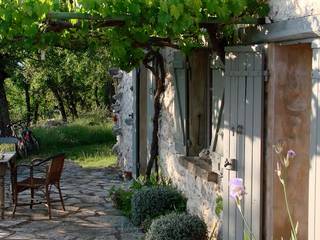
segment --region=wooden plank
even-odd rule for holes
[[[241,77],[246,77],[248,76],[257,77],[261,76],[261,71],[257,71],[251,70],[253,71],[242,70],[238,70],[240,71],[232,71],[226,72],[226,76]],[[246,53],[241,53],[241,55],[239,52],[240,56]]]
[[[315,79],[320,79],[320,71],[318,70],[313,70],[312,73],[312,78]]]
[[[236,132],[238,107],[238,84],[237,77],[232,77],[230,78],[231,84],[231,97],[230,102],[231,106],[230,117],[231,128],[230,139],[230,159],[236,159],[237,157],[237,136]],[[237,214],[238,214],[236,205],[234,200],[229,198],[230,203],[229,228],[230,228],[229,239],[232,240],[236,239],[237,232],[236,231],[236,224]],[[238,59],[237,57],[231,60],[231,69],[234,70],[238,70],[239,66],[238,65]],[[229,180],[237,177],[236,171],[230,171],[229,176]]]
[[[244,215],[248,222],[250,227],[252,227],[252,166],[253,136],[253,120],[254,114],[253,110],[254,92],[254,77],[246,77],[246,86],[245,121],[245,127],[244,125],[245,133],[245,169],[244,180],[247,194],[244,199]],[[254,66],[254,59],[252,53],[246,53],[247,69],[248,71],[253,70]]]
[[[149,162],[150,155],[150,151],[152,140],[153,125],[154,107],[154,97],[155,83],[153,75],[151,71],[149,70],[148,69],[147,80],[147,89],[148,93],[147,106],[147,148],[148,160]]]
[[[320,230],[319,226],[320,222],[320,209],[319,211],[320,203],[319,205],[320,197],[320,165],[318,161],[320,160],[318,146],[319,148],[320,140],[320,132],[319,121],[320,115],[319,117],[320,111],[319,113],[320,99],[320,84],[318,79],[317,78],[315,86],[316,84],[317,98],[315,99],[316,107],[316,120],[317,118],[315,129],[314,128],[316,135],[316,145],[314,151],[314,161],[315,159],[314,166],[315,175],[314,188],[314,200],[315,204],[314,209],[312,209],[314,212],[314,239],[319,239],[320,237]],[[314,51],[314,55],[313,70],[319,70],[320,68],[320,53],[319,48],[315,48]]]
[[[230,155],[230,116],[231,106],[230,102],[231,94],[231,84],[230,86],[231,81],[230,77],[226,77],[225,80],[225,95],[224,118],[224,136],[223,140],[224,142],[224,146],[225,146],[223,150],[224,154],[224,159],[229,159]],[[229,174],[230,172],[224,168],[223,171],[223,235],[225,239],[229,239],[230,227],[229,229],[230,224],[229,222],[230,216],[229,218],[230,212],[229,205],[230,201],[229,190],[229,178],[230,180]],[[230,70],[231,68],[231,63],[228,59],[228,55],[226,61],[226,71]]]
[[[292,41],[300,40],[309,38],[311,39],[320,37],[320,31],[319,33],[320,25],[320,15],[313,15],[311,16],[291,19],[263,25],[241,29],[242,34],[240,34],[241,39],[244,44],[256,44],[269,42]]]
[[[318,136],[319,127],[318,129],[319,119],[319,97],[320,99],[319,90],[320,80],[317,78],[312,78],[312,88],[311,111],[310,142],[310,158],[309,183],[309,205],[308,226],[309,224],[308,231],[308,236],[309,240],[317,240],[316,229],[316,219],[318,214],[317,208],[318,210],[317,197],[317,187],[316,182],[318,173],[317,170],[317,161],[319,161],[317,151],[317,147],[319,143]],[[316,46],[313,45],[314,49],[313,50],[313,54],[312,65],[313,71],[319,71],[319,55],[320,49]]]
[[[225,51],[232,54],[233,52],[235,56],[239,54],[237,53],[243,53],[248,52],[246,53],[258,52],[262,51],[264,47],[261,45],[239,45],[235,46],[229,46],[225,48]]]
[[[133,97],[132,109],[133,109],[132,115],[133,119],[133,125],[131,130],[132,132],[132,173],[134,178],[138,177],[138,171],[137,167],[138,161],[137,155],[138,151],[137,146],[138,148],[137,137],[137,119],[138,121],[137,115],[139,114],[137,111],[137,94],[139,91],[137,90],[138,84],[139,79],[137,79],[137,69],[135,69],[130,72],[131,77],[132,77]]]
[[[252,231],[258,240],[261,238],[261,180],[262,182],[261,173],[261,149],[262,127],[262,110],[263,106],[262,102],[263,94],[263,77],[262,75],[259,77],[254,77],[254,109],[253,140],[253,154],[252,159],[253,163],[252,170],[252,222],[255,222],[252,225]],[[254,52],[255,60],[255,64],[254,69],[257,71],[263,71],[263,58],[261,52]]]
[[[237,117],[237,124],[236,128],[237,136],[237,169],[236,173],[238,178],[244,179],[245,169],[245,140],[244,142],[245,131],[244,127],[245,123],[245,108],[246,80],[245,76],[237,76],[238,86],[238,103],[237,108],[238,112]],[[244,223],[242,218],[238,211],[237,211],[236,234],[236,240],[242,240],[243,238]],[[244,52],[240,52],[237,59],[239,68],[239,71],[244,71],[246,68],[246,57]],[[241,201],[241,206],[243,210],[244,207],[244,203],[245,202]],[[242,125],[242,133],[237,131],[240,130]]]
[[[186,93],[187,95],[186,86],[186,69],[181,68],[183,69],[177,68],[179,69],[174,69],[174,85],[175,89],[174,110],[175,115],[174,120],[174,128],[175,130],[174,135],[175,141],[175,146],[177,153],[184,155],[186,154]],[[182,65],[181,63],[179,66]]]
[[[320,212],[319,207],[320,209],[320,202],[319,204],[320,198],[320,175],[319,177],[320,171],[320,166],[319,162],[320,160],[318,147],[320,143],[320,134],[319,119],[319,109],[317,109],[317,122],[316,131],[317,137],[316,141],[317,141],[316,151],[315,166],[314,164],[315,170],[315,175],[316,177],[314,194],[315,196],[314,200],[315,204],[314,213],[315,217],[314,224],[315,234],[314,239],[317,240],[320,238]],[[319,108],[320,104],[320,85],[318,81],[317,86],[317,90],[318,94],[317,101],[317,108]]]
[[[140,168],[139,171],[141,175],[145,175],[146,170],[147,166],[147,158],[148,154],[147,149],[147,132],[148,130],[146,126],[148,125],[147,118],[148,120],[147,110],[148,94],[147,87],[148,75],[148,71],[142,63],[140,66],[140,79],[139,102],[139,122],[140,120],[139,125],[140,126],[139,133],[139,164]]]
[[[211,120],[212,130],[211,128],[212,133],[212,137],[210,146],[210,150],[214,150],[217,153],[221,155],[223,155],[223,145],[222,141],[223,139],[219,133],[220,130],[223,129],[223,120],[221,119],[220,127],[219,132],[217,128],[218,126],[219,117],[223,118],[223,109],[221,109],[222,105],[222,101],[225,84],[224,83],[223,70],[220,68],[213,68],[212,71],[212,107],[212,113]],[[217,139],[217,143],[216,144],[215,149],[213,149],[214,147],[214,140]],[[222,114],[222,116],[219,115]]]

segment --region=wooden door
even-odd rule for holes
[[[229,183],[232,178],[242,178],[246,189],[246,194],[241,202],[241,206],[249,225],[257,239],[261,239],[261,220],[262,212],[261,208],[262,204],[261,198],[262,182],[261,174],[262,158],[262,145],[263,81],[264,77],[263,49],[260,47],[248,47],[240,46],[226,48],[225,75],[225,93],[223,137],[224,145],[223,156],[226,161],[232,165],[225,164],[223,175],[224,208],[223,213],[223,239],[228,240],[243,240],[244,223],[234,201],[229,195]]]

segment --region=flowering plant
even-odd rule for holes
[[[280,143],[274,146],[274,148],[276,153],[279,157],[279,159],[277,163],[277,167],[276,172],[283,189],[284,197],[286,208],[286,209],[290,223],[291,229],[291,235],[290,239],[293,240],[298,240],[297,234],[298,232],[298,222],[294,225],[290,209],[287,195],[287,191],[286,187],[287,183],[286,182],[287,170],[290,165],[290,161],[296,157],[296,155],[295,151],[291,149],[286,152],[288,153],[284,154],[284,149],[285,145],[282,143]]]
[[[279,161],[277,162],[277,166],[276,173],[278,177],[283,188],[285,203],[291,228],[291,235],[290,240],[298,240],[297,236],[298,230],[298,223],[294,226],[290,210],[287,196],[286,183],[286,169],[290,166],[290,162],[296,155],[295,151],[290,149],[283,155],[284,144],[276,144],[274,148],[279,157]],[[256,239],[248,223],[243,214],[241,206],[241,201],[245,194],[245,188],[243,183],[243,179],[239,178],[234,178],[230,180],[229,186],[230,192],[230,197],[234,200],[242,218],[244,222],[246,228],[249,234],[249,236],[246,235],[246,231],[244,232],[245,238],[252,239],[256,240]]]
[[[243,179],[241,178],[234,178],[232,179],[231,179],[229,184],[230,188],[230,197],[235,200],[236,205],[244,222],[246,228],[250,236],[249,239],[252,237],[252,239],[256,240],[255,236],[254,236],[248,223],[243,214],[241,206],[241,201],[243,197],[246,193],[245,192],[245,188],[243,184]],[[246,238],[246,230],[244,233]]]

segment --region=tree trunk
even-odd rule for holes
[[[159,121],[161,110],[161,97],[165,89],[165,72],[164,61],[163,57],[160,52],[150,51],[147,55],[144,61],[144,65],[150,70],[151,70],[155,77],[156,81],[156,92],[154,98],[154,108],[153,127],[152,140],[150,152],[150,159],[147,166],[146,174],[147,180],[149,180],[152,172],[153,165],[155,165],[155,170],[158,179],[159,176],[158,169],[159,147],[158,139],[159,125]],[[147,65],[148,63],[154,59],[154,66]]]
[[[76,104],[73,96],[71,93],[66,96],[66,97],[69,110],[70,111],[72,115],[72,119],[74,120],[74,119],[78,118],[78,114]]]
[[[63,100],[59,92],[56,88],[52,87],[51,86],[51,91],[52,91],[55,97],[58,102],[59,109],[61,113],[62,119],[65,122],[67,122],[67,116],[64,105]]]
[[[39,112],[40,100],[38,99],[36,99],[34,105],[33,119],[33,123],[36,124],[38,122],[39,116]]]
[[[30,94],[29,89],[30,91],[30,84],[26,83],[24,83],[25,99],[26,106],[27,110],[27,124],[30,125],[31,119],[31,114],[32,116],[31,109]]]
[[[112,96],[115,94],[115,89],[113,84],[111,80],[109,79],[107,79],[105,83],[105,88],[104,101],[105,107],[106,105],[108,109],[111,110],[111,105],[113,102]]]
[[[11,131],[10,128],[7,127],[10,123],[9,107],[4,86],[4,80],[6,75],[4,73],[0,72],[0,135],[5,136],[9,136],[11,135]]]
[[[74,94],[72,94],[70,101],[71,108],[72,110],[72,114],[74,118],[78,118],[78,115],[77,106]]]
[[[98,107],[99,109],[100,105],[98,94],[98,88],[99,87],[95,86],[94,91],[95,100],[96,106],[97,107]]]

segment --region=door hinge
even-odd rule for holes
[[[263,75],[264,77],[264,82],[266,82],[266,84],[269,80],[270,74],[268,70],[265,70]]]

